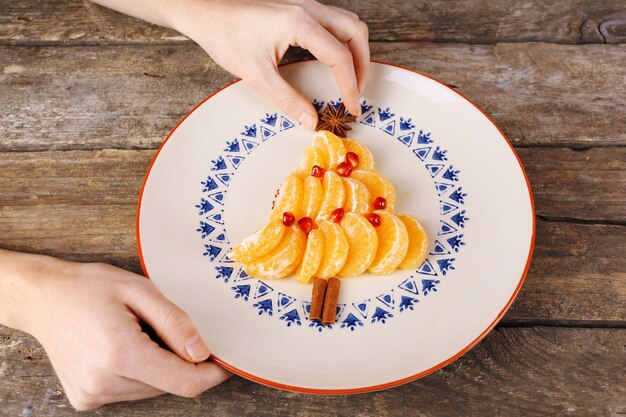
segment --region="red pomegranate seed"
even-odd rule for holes
[[[290,212],[285,212],[284,211],[282,220],[284,225],[288,227],[292,225],[293,224],[295,220],[295,216]]]
[[[376,197],[372,204],[374,209],[377,210],[382,210],[386,208],[387,204],[387,202],[385,198],[379,196],[377,197]]]
[[[346,155],[346,162],[354,169],[356,169],[358,166],[359,162],[359,158],[357,154],[353,152],[348,152]]]
[[[298,222],[299,227],[300,227],[305,234],[309,234],[313,227],[313,220],[309,217],[304,217],[298,220]]]
[[[338,223],[340,222],[344,215],[344,208],[337,208],[332,212],[330,217],[333,222]]]
[[[323,177],[324,173],[325,173],[325,169],[317,165],[314,165],[311,170],[311,176],[318,177]]]
[[[343,162],[337,165],[337,172],[340,176],[347,177],[351,174],[353,169],[352,168],[347,162]]]
[[[366,215],[367,220],[375,227],[376,227],[380,226],[381,222],[381,219],[379,215],[375,213],[368,213],[370,214]]]

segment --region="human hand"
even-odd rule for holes
[[[265,0],[261,1],[203,0],[180,2],[179,10],[171,18],[172,26],[195,41],[222,67],[242,79],[271,100],[283,111],[313,131],[317,123],[317,114],[310,101],[285,81],[278,72],[278,63],[290,45],[299,46],[308,50],[322,62],[330,66],[338,84],[344,104],[351,114],[360,115],[359,99],[365,84],[370,59],[367,26],[353,13],[336,7],[324,5],[312,0]]]
[[[202,362],[209,357],[209,351],[186,313],[165,298],[151,282],[145,278],[112,266],[103,264],[78,264],[47,257],[17,254],[30,257],[27,264],[19,264],[12,274],[20,276],[17,287],[17,299],[22,298],[27,313],[20,311],[21,319],[6,322],[30,333],[38,339],[46,351],[72,405],[79,410],[90,410],[107,403],[148,398],[167,392],[186,397],[193,397],[227,379],[232,374],[211,362]],[[161,348],[141,330],[140,320],[149,324],[174,353]]]

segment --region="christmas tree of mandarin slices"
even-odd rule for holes
[[[416,269],[426,256],[427,236],[418,221],[407,215],[395,214],[396,193],[393,184],[375,170],[373,156],[364,145],[355,140],[340,138],[327,130],[314,133],[311,147],[307,148],[298,170],[283,181],[274,202],[268,223],[244,240],[231,251],[230,258],[242,264],[247,274],[257,278],[276,279],[286,277],[294,273],[300,283],[308,284],[315,278],[311,313],[322,306],[314,306],[317,297],[329,297],[325,282],[320,284],[323,288],[316,288],[319,282],[337,277],[356,277],[367,271],[379,275],[389,274],[398,268]],[[332,311],[337,300],[324,303],[323,299],[316,304],[329,304]],[[333,294],[338,295],[338,279]]]
[[[241,263],[248,274],[258,278],[274,279],[283,278],[295,272],[299,283],[308,284],[315,277],[326,279],[334,276],[355,277],[367,271],[383,276],[399,268],[414,269],[422,262],[426,252],[427,238],[421,225],[413,217],[393,213],[396,197],[394,186],[374,169],[372,154],[363,144],[351,139],[342,139],[327,131],[314,133],[312,146],[307,148],[299,169],[284,180],[279,189],[268,223],[244,240],[231,251],[230,258]]]

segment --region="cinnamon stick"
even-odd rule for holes
[[[324,302],[322,318],[322,324],[325,325],[335,323],[336,319],[336,310],[338,299],[340,287],[340,279],[332,277],[328,280],[326,292]]]
[[[315,276],[312,290],[312,294],[310,310],[310,320],[322,320],[324,302],[326,294],[327,288],[327,280],[316,277]]]

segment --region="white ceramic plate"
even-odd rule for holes
[[[385,277],[369,276],[342,280],[337,324],[325,328],[307,320],[311,287],[298,284],[294,278],[263,282],[245,275],[240,266],[224,257],[230,248],[266,222],[275,191],[283,179],[296,168],[312,135],[243,83],[233,83],[212,95],[188,114],[166,139],[146,175],[138,210],[137,238],[144,271],[165,294],[189,313],[211,349],[214,360],[242,376],[279,388],[316,393],[353,393],[386,388],[424,376],[455,360],[483,338],[502,316],[520,289],[530,261],[534,238],[534,210],[530,188],[519,160],[503,134],[479,109],[461,95],[437,81],[408,70],[381,63],[373,63],[362,103],[363,113],[349,134],[367,145],[374,155],[376,168],[395,184],[397,192],[397,212],[410,214],[421,221],[430,239],[427,260],[415,271],[398,271]],[[316,104],[338,103],[339,93],[330,70],[314,60],[281,66],[282,75]]]

